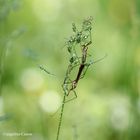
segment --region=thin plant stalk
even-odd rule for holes
[[[61,110],[59,121],[57,132],[57,135],[56,140],[59,140],[60,131],[62,124],[62,120],[64,112],[65,103],[66,99],[66,94],[64,94],[63,99]]]
[[[67,48],[68,52],[70,55],[69,63],[64,80],[62,87],[63,87],[64,94],[62,104],[59,121],[57,132],[56,140],[59,140],[60,132],[62,124],[62,122],[64,111],[65,103],[66,103],[78,97],[75,91],[76,88],[79,80],[83,78],[87,70],[90,65],[90,63],[87,63],[86,58],[87,58],[87,54],[88,46],[92,43],[91,38],[91,28],[92,30],[91,23],[92,19],[91,17],[83,21],[82,28],[79,32],[77,29],[75,24],[72,24],[74,35],[75,36],[71,36],[67,43]],[[79,67],[79,72],[78,70],[77,75],[75,79],[76,80],[71,80],[70,76],[73,71],[76,67]],[[72,90],[73,94],[74,92],[75,97],[71,99],[67,100],[66,99],[66,98]],[[80,44],[81,50],[81,56],[78,56],[76,51],[75,46],[78,47],[79,47]],[[81,58],[81,62],[80,60],[79,58]],[[84,70],[85,68],[85,72]]]

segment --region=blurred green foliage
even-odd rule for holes
[[[90,53],[95,61],[107,53],[108,57],[92,66],[88,71],[83,79],[79,83],[77,90],[78,98],[66,105],[62,126],[62,130],[60,139],[65,140],[127,140],[139,140],[140,136],[140,59],[140,0],[66,0],[35,0],[31,1],[27,0],[0,0],[0,96],[0,140],[54,140],[56,136],[56,132],[59,118],[59,113],[52,115],[59,107],[61,103],[57,97],[62,97],[63,93],[61,86],[68,63],[68,55],[65,43],[71,33],[71,24],[75,23],[80,25],[82,20],[87,17],[93,16],[93,33],[92,35],[93,43]],[[44,65],[47,70],[56,75],[56,77],[48,75],[39,69],[38,65]],[[14,133],[32,133],[32,136],[6,136]],[[46,101],[40,99],[44,94],[48,95]],[[51,94],[53,90],[53,97]]]

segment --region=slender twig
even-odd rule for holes
[[[70,37],[70,39],[67,43],[67,49],[70,55],[69,63],[64,80],[62,86],[64,93],[61,109],[59,121],[57,132],[57,135],[56,140],[59,140],[61,125],[62,127],[62,120],[64,112],[65,103],[74,99],[75,98],[77,98],[76,92],[74,90],[77,86],[78,81],[81,79],[81,74],[84,78],[84,75],[82,75],[84,68],[88,63],[86,62],[88,46],[92,43],[91,38],[91,20],[93,19],[89,18],[91,19],[84,20],[81,31],[78,31],[75,24],[71,24],[73,25],[73,31],[75,34],[74,36]],[[78,66],[79,66],[79,71],[78,69],[77,75],[74,81],[71,80],[70,75],[71,74],[73,69]],[[79,55],[78,57],[75,47],[79,44],[81,48],[81,54],[80,58]],[[72,90],[75,96],[75,97],[69,100],[66,100],[66,98]],[[44,70],[44,68],[40,67],[41,69],[50,74],[48,71]],[[70,87],[69,84],[69,83],[71,83]],[[80,63],[80,59],[81,57],[81,61]],[[85,33],[86,31],[86,35]],[[88,36],[87,34],[88,32]]]

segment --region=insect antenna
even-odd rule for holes
[[[45,69],[42,65],[37,66],[43,71],[48,74],[53,76],[57,76],[56,75],[52,73],[47,70],[46,71],[46,67]]]

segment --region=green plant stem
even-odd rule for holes
[[[71,39],[67,42],[68,48],[67,48],[69,53],[70,53],[69,65],[68,66],[64,80],[62,87],[63,87],[64,94],[62,104],[60,116],[59,121],[57,132],[57,135],[56,140],[59,140],[60,132],[62,124],[62,120],[64,112],[64,109],[66,101],[66,96],[68,96],[71,90],[72,91],[73,91],[75,95],[75,97],[77,97],[76,92],[73,90],[75,89],[78,82],[81,78],[81,75],[83,71],[84,67],[85,66],[87,65],[86,61],[88,45],[90,45],[92,43],[91,40],[91,28],[92,30],[91,23],[92,18],[88,18],[90,19],[84,20],[81,31],[79,33],[79,31],[77,32],[75,24],[73,24],[73,31],[75,32],[75,36],[69,38]],[[72,71],[76,66],[79,66],[79,70],[77,74],[77,76],[74,81],[71,80],[70,75]],[[77,45],[80,44],[82,48],[81,64],[79,60],[80,57],[78,57],[75,49],[75,45]],[[89,35],[90,33],[90,41],[88,41],[87,39],[87,34],[85,37],[84,33],[85,34],[84,32],[88,32]],[[40,67],[43,71],[45,69],[41,67]],[[69,82],[71,82],[71,84],[69,87]],[[66,102],[73,100],[71,99]],[[84,39],[83,37],[84,34]],[[87,40],[88,42],[87,44]],[[81,45],[82,44],[84,45]]]
[[[6,54],[7,48],[2,48],[2,50],[0,58],[0,95],[1,97],[2,93],[3,79],[4,67],[6,56]]]
[[[66,96],[66,94],[64,94],[63,99],[61,110],[59,121],[57,132],[57,135],[56,140],[59,140],[59,137],[62,124],[62,120],[64,111]]]

